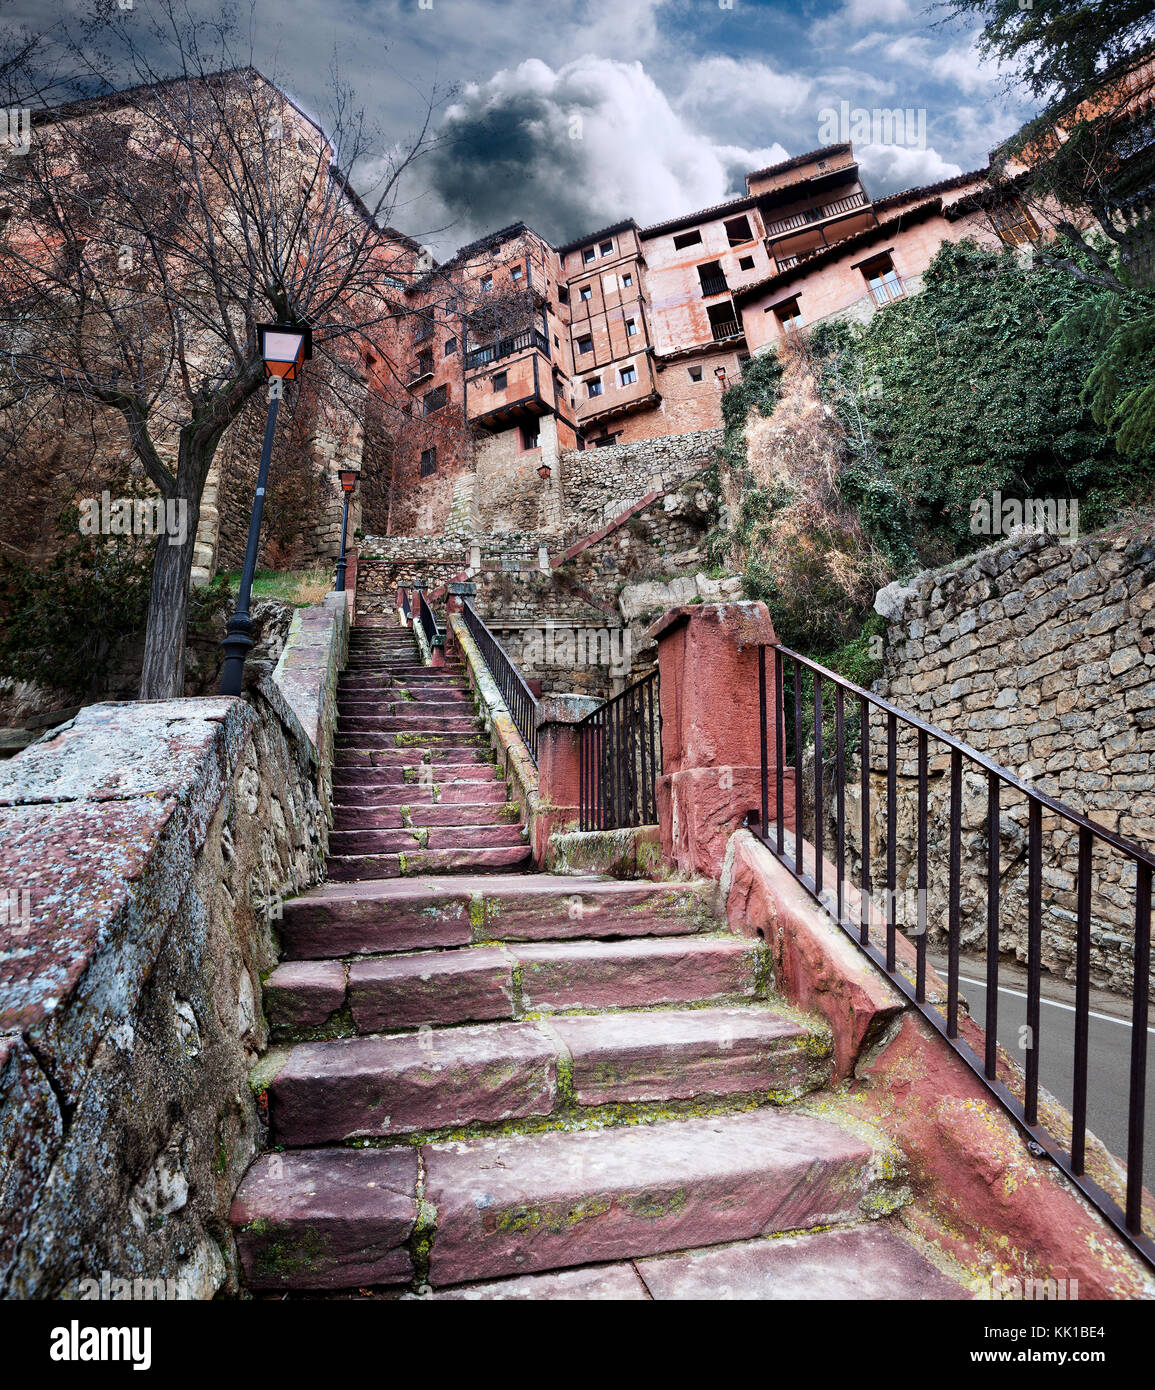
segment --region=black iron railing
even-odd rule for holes
[[[728,289],[728,285],[724,275],[720,274],[713,274],[700,277],[701,285],[701,292],[703,296],[709,296],[726,293]]]
[[[417,618],[424,632],[431,654],[437,647],[444,647],[444,633],[439,625],[435,614],[427,599],[423,587],[415,590],[417,597]]]
[[[739,335],[743,332],[735,318],[716,321],[711,321],[712,338],[716,341]]]
[[[783,646],[763,646],[759,658],[762,781],[759,838],[943,1037],[1022,1129],[1032,1154],[1050,1157],[1135,1249],[1155,1264],[1150,1214],[1144,1219],[1144,1158],[1153,855],[1024,781],[966,744]],[[1123,914],[1130,924],[1132,971],[1126,1124],[1126,1187],[1122,1205],[1086,1172],[1092,940],[1102,941],[1102,926],[1091,919],[1094,852],[1116,856],[1113,864],[1101,865],[1100,915],[1115,909],[1114,933]],[[1042,1008],[1044,883],[1049,925],[1074,922],[1074,1023],[1070,1065],[1071,1133],[1053,1134],[1040,1119],[1040,1056],[1066,1061],[1060,1010],[1049,1009],[1045,1028]],[[1000,981],[1000,898],[1012,890],[1016,916],[1007,929],[1026,927],[1025,1028],[1018,1031],[1025,1058],[1021,1080],[999,1067]],[[968,847],[985,858],[985,905],[969,885],[967,939],[985,943],[985,980],[970,981],[985,992],[984,1035],[977,1051],[959,1036],[961,947],[963,935],[962,866],[965,765]],[[930,925],[946,930],[946,1001],[927,999],[927,938]],[[1009,840],[1016,861],[1024,854],[1019,819],[1026,810],[1025,892],[1020,863],[1012,886],[1010,854],[1000,866],[1000,844]],[[904,902],[901,930],[914,949],[913,979],[898,966],[899,900]],[[1051,858],[1071,844],[1073,875],[1044,864],[1044,828]],[[872,833],[872,787],[879,791],[886,840]],[[847,825],[847,790],[858,800],[858,827]],[[857,884],[847,878],[848,856],[858,860]],[[901,846],[906,882],[900,891],[897,869]],[[886,884],[879,894],[872,873],[879,867]],[[882,771],[872,776],[872,759],[881,756]],[[899,806],[899,769],[903,776],[903,807]],[[857,759],[856,788],[847,782]],[[932,815],[931,772],[936,780]]]
[[[466,627],[478,647],[517,728],[528,749],[535,764],[537,760],[537,714],[538,702],[500,643],[468,601],[463,600],[462,615]]]
[[[661,769],[659,678],[657,669],[594,711],[579,723],[579,825],[581,830],[608,830],[654,824],[657,820],[656,782]]]
[[[406,588],[402,587],[398,589],[398,604],[403,615],[407,623],[412,620],[412,611],[410,603],[409,592]]]
[[[549,357],[549,340],[537,329],[527,329],[517,334],[497,340],[493,343],[468,350],[465,355],[465,370],[473,370],[521,351],[534,348]]]

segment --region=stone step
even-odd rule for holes
[[[702,1117],[604,1129],[429,1144],[420,1149],[428,1268],[411,1256],[418,1214],[419,1154],[415,1148],[291,1151],[259,1156],[241,1183],[230,1214],[247,1283],[254,1290],[317,1290],[404,1285],[419,1277],[451,1297],[582,1297],[609,1286],[616,1296],[632,1297],[630,1272],[643,1297],[783,1297],[787,1287],[791,1297],[829,1297],[841,1262],[844,1288],[865,1297],[950,1297],[959,1293],[887,1227],[859,1224],[874,1208],[898,1205],[897,1179],[876,1176],[881,1166],[870,1144],[827,1121],[766,1108],[738,1115]],[[764,1237],[825,1226],[839,1229],[773,1240]]]
[[[365,675],[361,677],[342,677],[337,684],[338,703],[353,703],[378,699],[404,700],[408,696],[407,703],[424,705],[473,704],[467,691],[455,684],[442,686],[425,683],[414,686],[400,682],[390,677]]]
[[[440,799],[444,799],[451,786],[496,785],[501,789],[501,800],[506,799],[505,782],[499,779],[494,764],[479,757],[470,762],[433,763],[414,765],[400,765],[396,768],[361,765],[351,761],[334,764],[333,787],[341,790],[343,801],[347,790],[358,789],[389,796],[396,789],[401,792],[408,788],[428,790],[434,786],[442,790]],[[483,799],[466,796],[466,800]],[[405,794],[399,799],[405,802]]]
[[[345,732],[339,723],[335,741],[337,749],[359,749],[408,748],[435,749],[443,755],[450,752],[465,752],[491,747],[489,739],[482,733],[418,731],[395,731],[391,732],[356,730]]]
[[[350,734],[355,732],[378,733],[405,733],[423,737],[427,734],[440,737],[450,733],[473,734],[481,730],[481,718],[472,714],[447,713],[443,711],[434,714],[424,713],[395,713],[387,712],[340,713],[337,729],[339,734]]]
[[[329,855],[327,872],[330,879],[343,882],[433,874],[476,874],[501,873],[522,869],[528,872],[532,866],[532,854],[527,844],[523,847],[503,845],[492,847],[421,849],[375,854]]]
[[[371,695],[363,692],[356,697],[338,696],[338,714],[340,719],[347,715],[399,715],[411,718],[451,718],[474,717],[472,702],[462,698],[434,700],[424,699],[419,700]]]
[[[402,773],[406,769],[417,769],[435,762],[443,768],[447,761],[441,750],[423,749],[419,747],[404,746],[400,748],[354,749],[342,750],[335,760],[335,768],[361,768]],[[480,759],[484,765],[494,768],[492,757],[484,757],[485,750],[473,749],[468,762],[474,766]]]
[[[488,780],[481,780],[438,783],[439,799],[434,803],[434,787],[412,782],[388,782],[378,787],[337,785],[334,811],[366,812],[385,811],[405,805],[426,807],[475,804],[506,805],[508,793],[506,783],[497,779],[495,770],[479,765],[475,770],[479,779],[490,773]]]
[[[283,903],[279,928],[285,958],[318,959],[452,947],[488,940],[535,941],[683,936],[717,924],[715,905],[716,884],[707,880],[665,884],[584,876],[534,874],[432,879],[428,882],[390,879],[349,884],[325,883]]]
[[[750,1240],[639,1259],[457,1286],[403,1297],[459,1301],[585,1300],[812,1301],[873,1300],[927,1301],[971,1299],[971,1291],[957,1279],[935,1267],[891,1223],[874,1223],[769,1239]]]
[[[297,1044],[267,1090],[274,1141],[293,1147],[391,1136],[548,1115],[568,1108],[675,1101],[751,1093],[773,1100],[794,1099],[824,1082],[830,1074],[829,1058],[804,1026],[759,1006],[559,1016],[549,1023],[515,1022]],[[558,1080],[565,1070],[572,1078],[565,1087]]]
[[[765,1108],[745,1113],[566,1133],[474,1139],[424,1148],[424,1198],[437,1212],[428,1279],[433,1286],[648,1256],[862,1219],[874,1205],[893,1197],[893,1182],[875,1177],[875,1152],[868,1143],[825,1120]]]
[[[334,829],[355,831],[411,829],[424,827],[473,826],[518,823],[521,809],[515,803],[488,801],[476,803],[422,803],[399,800],[396,804],[388,809],[372,810],[344,805],[334,805]],[[408,818],[403,817],[402,806],[408,806],[410,813]]]
[[[756,997],[758,989],[758,948],[736,938],[700,937],[644,938],[621,942],[578,941],[543,945],[513,944],[504,948],[474,947],[396,954],[352,961],[347,968],[341,961],[284,961],[264,982],[264,1004],[270,1023],[282,1030],[322,1026],[349,1001],[356,1030],[367,1034],[426,1026],[518,1019],[528,1011],[582,1008],[640,1008]],[[520,982],[520,998],[514,984],[515,968]]]
[[[410,828],[390,829],[338,829],[329,833],[329,854],[333,857],[370,856],[418,850],[445,850],[523,846],[526,842],[520,825],[499,821],[491,814],[485,822],[477,824],[422,825]]]

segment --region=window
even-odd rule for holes
[[[890,257],[887,253],[859,267],[867,281],[876,304],[880,306],[903,297],[904,292]]]
[[[723,303],[708,307],[708,316],[710,321],[713,339],[717,341],[730,337],[740,335],[741,331],[736,319],[732,302]]]
[[[627,336],[634,336],[638,332],[636,320],[632,318],[625,320],[625,327]]]
[[[427,393],[423,398],[424,415],[429,415],[441,409],[446,405],[448,397],[448,386],[442,385]]]
[[[602,257],[612,254],[614,249],[614,244],[612,240],[601,242],[599,250]]]
[[[501,392],[506,389],[508,382],[507,372],[503,371],[494,374],[492,378],[492,390],[495,392]]]
[[[715,261],[701,264],[697,267],[700,281],[702,295],[707,296],[725,293],[728,288],[726,280],[719,262]]]
[[[601,378],[595,378],[586,381],[587,396],[591,398],[603,395],[603,384]]]
[[[582,253],[583,263],[589,263],[595,260],[596,256],[596,252],[595,248],[591,246],[584,249]]]
[[[633,283],[633,278],[632,273],[626,273],[621,276],[621,283],[624,288],[632,287]]]
[[[746,256],[739,259],[739,268],[744,271],[748,271],[754,269],[754,258],[750,256]]]
[[[416,374],[418,378],[431,374],[433,370],[433,356],[432,351],[427,350],[418,353]]]
[[[745,215],[726,221],[724,225],[728,240],[728,244],[732,247],[746,243],[753,239],[749,222]]]
[[[702,239],[701,234],[699,230],[694,230],[690,232],[675,236],[673,240],[675,249],[685,249],[696,244],[701,243]]]
[[[434,315],[432,310],[422,310],[418,315],[418,320],[415,335],[415,341],[423,341],[432,335],[434,328]]]
[[[522,448],[527,451],[538,448],[540,443],[539,427],[532,423],[522,424],[520,431]]]
[[[437,451],[435,446],[422,451],[420,459],[420,477],[426,477],[436,472],[436,467]]]
[[[600,448],[609,447],[615,444],[620,432],[613,434],[608,434],[594,440],[595,447]]]
[[[593,350],[593,341],[592,336],[587,335],[578,338],[576,341],[577,350],[579,354],[591,353]]]
[[[592,298],[592,286],[583,286],[579,292],[579,297],[582,302],[589,302]]]
[[[820,160],[817,162],[816,169],[819,171],[824,171],[827,167],[828,162],[825,160]]]
[[[480,284],[481,291],[488,291],[493,289],[493,277],[489,275],[482,277]]]
[[[569,291],[567,287],[559,287],[558,292],[558,296],[560,304],[569,304]]]
[[[560,349],[560,341],[556,333],[553,337],[554,348]]]
[[[804,325],[797,296],[782,304],[775,306],[774,312],[784,334],[801,329]]]
[[[990,214],[992,223],[1001,240],[1008,246],[1015,246],[1038,240],[1039,234],[1037,226],[1025,208],[1015,199],[992,208]]]
[[[623,387],[637,382],[637,374],[635,366],[632,364],[620,370],[620,380]]]
[[[511,266],[511,277],[514,282],[520,281],[523,277],[523,267],[519,264]]]
[[[701,382],[703,374],[703,368],[700,366],[692,366],[688,368],[689,379],[693,382]]]
[[[444,349],[444,355],[447,356],[455,354],[457,349],[457,341],[456,337],[451,337],[445,342]]]

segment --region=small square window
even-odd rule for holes
[[[579,354],[589,353],[593,351],[593,337],[588,335],[577,338],[576,345]]]
[[[674,237],[673,242],[675,249],[685,249],[691,246],[701,243],[702,239],[700,230],[694,230]]]
[[[589,263],[595,260],[596,256],[596,252],[595,248],[591,246],[584,249],[582,254],[584,263]]]
[[[418,353],[416,376],[420,378],[433,372],[433,355],[431,351],[422,351]]]
[[[445,342],[444,349],[444,355],[449,356],[455,354],[457,350],[457,341],[456,337],[451,337]]]
[[[603,395],[603,384],[601,378],[586,380],[587,396],[592,398]]]
[[[569,291],[567,287],[559,287],[558,292],[558,296],[560,304],[569,304]]]
[[[480,282],[480,287],[482,291],[490,291],[493,287],[493,277],[490,275],[482,278]]]
[[[504,391],[506,389],[508,382],[507,372],[503,371],[494,374],[492,381],[492,388],[494,392]]]
[[[560,349],[560,341],[557,335],[554,335],[553,340],[555,348]]]
[[[689,377],[692,382],[701,382],[703,374],[703,368],[700,366],[690,366],[688,370]]]
[[[589,302],[592,298],[592,287],[588,286],[583,286],[579,292],[579,297],[582,302]]]
[[[798,304],[797,298],[774,308],[774,312],[785,334],[801,329],[804,325],[803,317]]]
[[[423,411],[425,415],[429,415],[445,407],[448,399],[448,386],[442,385],[427,393],[423,398]]]
[[[600,253],[603,257],[613,253],[614,245],[613,241],[611,240],[600,243]]]
[[[511,267],[511,277],[513,281],[520,281],[523,277],[523,270],[521,265],[515,265]]]
[[[426,477],[436,472],[436,467],[437,451],[435,446],[422,451],[420,459],[420,477]]]
[[[633,278],[632,273],[627,272],[621,276],[621,285],[626,288],[632,287],[633,283]]]
[[[637,382],[637,375],[636,368],[631,365],[620,370],[620,378],[622,386],[633,384]]]
[[[539,427],[534,424],[523,424],[520,431],[522,447],[526,450],[537,449],[540,445]]]
[[[638,332],[636,320],[632,318],[625,320],[625,327],[627,336],[634,336]]]
[[[729,246],[735,246],[743,244],[753,239],[748,218],[743,216],[728,220],[724,224]]]
[[[739,266],[741,270],[748,271],[754,269],[754,258],[749,256],[739,258]]]

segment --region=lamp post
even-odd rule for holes
[[[724,393],[728,388],[727,374],[725,366],[717,366],[714,371],[715,376],[719,383],[720,388]]]
[[[259,345],[267,379],[277,379],[277,387],[271,391],[262,451],[236,611],[226,626],[226,636],[221,645],[226,655],[220,689],[220,695],[241,695],[245,659],[252,646],[252,623],[249,609],[274,432],[281,392],[280,381],[297,379],[302,362],[312,357],[310,328],[304,325],[282,324],[258,324]]]
[[[551,475],[551,466],[547,463],[543,462],[536,471],[543,482],[548,481]]]
[[[338,472],[344,495],[344,504],[340,548],[336,572],[336,591],[343,592],[346,586],[346,543],[349,508],[359,471],[352,469],[343,469]]]

